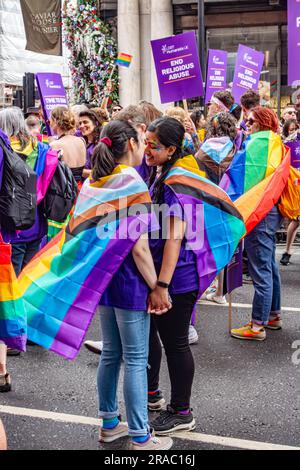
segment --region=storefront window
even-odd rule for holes
[[[228,84],[232,83],[237,52],[239,44],[243,44],[260,51],[264,52],[265,58],[259,90],[263,104],[269,104],[276,112],[278,108],[278,98],[280,95],[280,108],[282,109],[285,105],[291,101],[291,96],[295,91],[291,87],[287,87],[287,27],[282,27],[281,32],[279,26],[255,26],[251,27],[215,28],[207,30],[207,48],[226,50],[229,54],[228,59],[228,71],[227,80]],[[278,77],[281,69],[280,90],[278,90]]]

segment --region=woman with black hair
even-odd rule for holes
[[[128,434],[132,437],[131,450],[168,450],[172,445],[172,440],[168,438],[157,439],[151,435],[148,423],[147,402],[147,371],[150,319],[147,302],[149,290],[155,288],[157,278],[148,243],[147,237],[141,235],[111,280],[100,301],[100,318],[103,337],[103,349],[98,370],[97,382],[99,398],[99,415],[103,420],[103,425],[100,430],[100,441],[108,443]],[[91,185],[95,184],[107,205],[109,221],[113,218],[115,209],[122,237],[127,214],[127,231],[125,239],[130,243],[130,217],[126,211],[132,209],[135,202],[140,206],[147,201],[146,206],[151,201],[147,187],[133,167],[137,166],[141,163],[145,146],[136,129],[126,121],[114,120],[104,127],[100,141],[92,155],[92,166]],[[118,382],[122,356],[124,360],[124,396],[128,425],[120,421],[117,396]],[[163,301],[158,305],[154,298],[153,305],[159,315],[163,313],[170,307],[169,300]],[[121,249],[114,238],[115,250]]]
[[[79,113],[79,129],[86,143],[86,160],[85,169],[82,176],[86,177],[89,176],[91,168],[91,160],[93,152],[95,148],[99,141],[103,123],[100,120],[96,112],[92,110],[86,110]]]
[[[163,305],[167,302],[169,292],[172,300],[172,309],[163,315],[152,315],[151,324],[148,381],[148,406],[150,410],[159,410],[165,401],[159,389],[159,374],[162,351],[158,333],[163,344],[166,354],[171,384],[171,396],[170,405],[152,423],[156,434],[163,434],[178,430],[192,430],[195,426],[195,422],[190,406],[190,401],[194,372],[194,360],[190,349],[188,336],[191,317],[197,298],[199,281],[196,264],[196,257],[193,251],[186,249],[187,241],[185,237],[186,223],[182,208],[173,192],[164,182],[175,163],[184,156],[182,147],[185,131],[184,127],[178,120],[168,117],[163,117],[153,122],[148,128],[146,135],[146,159],[148,166],[157,167],[157,173],[152,178],[150,192],[154,204],[164,205],[160,216],[161,228],[157,237],[151,237],[150,246],[158,278],[157,285],[150,295],[150,307],[152,313],[157,313],[154,308],[154,304]]]

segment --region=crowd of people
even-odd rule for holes
[[[99,400],[99,417],[103,419],[99,437],[101,442],[109,443],[125,435],[131,436],[131,449],[136,450],[168,450],[172,445],[171,432],[194,430],[196,423],[191,406],[193,380],[195,367],[190,345],[198,339],[195,327],[195,306],[199,296],[198,258],[188,247],[186,235],[186,217],[173,191],[165,182],[185,158],[210,181],[218,186],[240,150],[254,142],[248,137],[268,131],[274,141],[281,141],[287,145],[300,139],[300,116],[291,104],[283,110],[281,123],[273,109],[260,106],[259,93],[249,90],[242,96],[240,105],[236,103],[229,90],[214,93],[209,104],[206,118],[200,109],[189,112],[178,106],[169,108],[163,112],[150,103],[144,101],[124,109],[117,103],[112,103],[110,115],[106,106],[97,108],[82,104],[69,108],[61,106],[53,109],[49,124],[55,137],[47,136],[42,116],[30,115],[25,119],[21,110],[15,107],[0,110],[0,139],[34,170],[45,147],[53,151],[70,170],[80,191],[86,181],[105,181],[109,177],[118,178],[127,167],[132,168],[133,179],[144,182],[153,203],[169,208],[161,217],[169,222],[167,237],[159,226],[155,238],[145,234],[140,238],[115,274],[101,298],[99,309],[102,334],[102,340],[86,341],[85,345],[89,350],[101,354],[97,377]],[[276,203],[268,213],[244,239],[244,254],[255,291],[251,319],[246,325],[231,331],[232,336],[239,339],[260,341],[266,339],[266,328],[282,329],[280,273],[275,259],[276,233],[282,223],[282,217]],[[38,200],[34,225],[30,229],[9,233],[0,225],[1,236],[12,248],[12,263],[17,277],[47,241],[51,221],[47,221],[42,200]],[[0,392],[11,391],[11,379],[6,367],[6,356],[20,354],[17,350],[8,348],[0,338]],[[206,300],[222,304],[227,302],[223,289],[224,274],[222,270],[203,295]],[[171,388],[169,403],[165,408],[166,398],[160,388],[159,379],[163,348],[165,352]],[[292,246],[300,223],[299,219],[290,221],[287,232],[287,246],[280,262],[284,265],[289,265]],[[124,397],[128,424],[121,420],[117,397],[119,375],[122,357],[124,361]],[[115,190],[114,199],[122,198],[123,186]],[[148,410],[160,413],[149,423]],[[3,156],[0,160],[0,187],[3,167]],[[68,220],[56,226],[58,231],[66,226]]]

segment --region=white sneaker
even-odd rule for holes
[[[212,301],[219,304],[227,304],[227,301],[225,296],[218,296],[214,294],[216,293],[210,293],[206,295],[206,299],[204,300]]]
[[[90,351],[96,354],[101,354],[103,349],[103,341],[91,341],[89,340],[84,342],[84,346]]]
[[[198,342],[198,335],[196,330],[193,325],[189,325],[189,335],[188,340],[189,338],[189,344],[194,344]]]

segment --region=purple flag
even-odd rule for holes
[[[243,241],[240,242],[236,249],[230,262],[226,267],[224,271],[224,278],[223,295],[230,293],[237,288],[241,287],[243,284],[243,255],[242,257],[243,249]]]
[[[300,171],[300,137],[299,139],[294,141],[288,142],[284,145],[288,146],[291,150],[291,166],[293,166],[296,170]]]
[[[205,105],[209,102],[214,92],[226,89],[227,65],[228,53],[225,51],[209,49],[208,54],[208,60],[207,75],[206,84]]]
[[[248,89],[257,90],[258,88],[259,80],[264,60],[264,54],[248,47],[243,45],[239,45],[234,77],[233,82],[232,93],[234,97],[236,102],[240,102],[240,98]]]
[[[289,86],[300,84],[300,71],[299,67],[300,47],[300,0],[288,0],[288,84]]]
[[[48,135],[51,136],[52,132],[49,123],[52,109],[58,106],[68,106],[67,98],[61,75],[54,73],[37,73],[36,77],[40,98],[44,114]]]
[[[155,63],[157,77],[160,93],[161,103],[166,103],[201,96],[203,96],[203,81],[200,67],[196,37],[194,31],[173,36],[151,41],[152,50]]]

